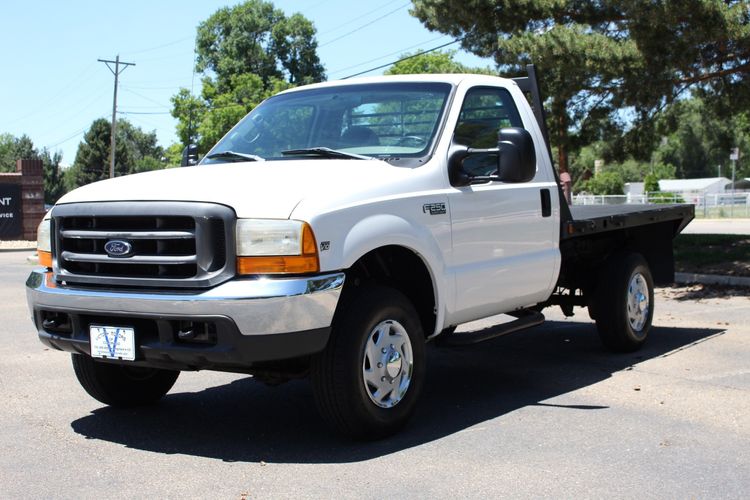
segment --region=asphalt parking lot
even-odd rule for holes
[[[270,389],[244,376],[206,372],[184,374],[159,406],[134,410],[111,410],[88,397],[75,381],[68,354],[47,350],[37,339],[28,315],[23,284],[31,266],[25,262],[29,252],[1,252],[0,257],[0,303],[2,307],[0,341],[0,498],[463,498],[533,497],[636,498],[748,498],[750,477],[750,290],[684,288],[658,289],[654,330],[646,348],[636,354],[612,355],[602,349],[586,312],[566,320],[556,311],[544,311],[551,321],[534,330],[462,349],[429,349],[427,387],[414,420],[399,436],[376,443],[348,443],[327,430],[315,411],[309,382],[301,380]]]

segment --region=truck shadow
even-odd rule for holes
[[[607,401],[597,405],[561,405],[547,400],[605,380],[615,373],[647,360],[671,355],[724,332],[717,329],[655,328],[647,346],[637,353],[616,355],[603,351],[592,324],[567,321],[551,321],[533,330],[469,347],[428,349],[428,376],[425,390],[414,419],[400,434],[379,442],[365,443],[345,441],[328,429],[316,412],[309,381],[295,381],[276,388],[269,388],[248,378],[193,393],[170,394],[157,406],[132,410],[101,408],[71,423],[74,431],[90,439],[99,439],[157,453],[193,455],[230,461],[280,463],[338,463],[362,461],[390,454],[448,436],[530,405],[554,407],[560,411],[607,411]]]

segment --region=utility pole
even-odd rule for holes
[[[98,59],[99,62],[105,63],[114,76],[114,91],[111,132],[110,157],[110,178],[114,178],[115,157],[116,135],[116,116],[117,102],[118,80],[119,74],[127,68],[127,66],[135,66],[135,63],[120,62],[119,53],[114,61]],[[114,63],[114,69],[109,65]]]

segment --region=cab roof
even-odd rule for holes
[[[461,83],[465,82],[469,84],[490,84],[498,86],[511,86],[516,84],[512,79],[480,74],[411,74],[407,75],[396,75],[364,77],[329,81],[297,87],[283,91],[279,94],[283,94],[313,89],[366,84],[372,84],[396,82],[411,83],[421,82],[438,83],[447,83],[456,86]]]

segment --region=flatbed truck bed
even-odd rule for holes
[[[570,207],[571,219],[563,223],[562,239],[573,238],[596,233],[638,227],[645,225],[669,222],[675,228],[671,236],[678,234],[694,217],[694,206],[685,204],[618,204],[616,205],[575,205]]]

